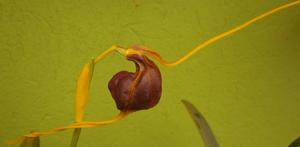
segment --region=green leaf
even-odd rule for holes
[[[300,137],[299,137],[295,139],[288,147],[299,147],[300,145]]]
[[[33,137],[35,138],[30,137],[26,137],[21,144],[20,147],[40,147],[40,141],[39,137]]]
[[[192,118],[203,140],[206,147],[219,147],[218,143],[211,129],[208,124],[208,123],[202,114],[197,109],[193,104],[185,100],[182,100],[182,102],[185,106],[187,110]]]
[[[77,145],[78,140],[81,132],[81,128],[77,128],[75,129],[74,130],[73,135],[70,147],[76,147]]]

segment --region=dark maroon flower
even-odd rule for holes
[[[134,73],[126,71],[122,71],[114,75],[109,82],[108,87],[110,91],[112,96],[114,99],[118,109],[122,111],[134,111],[152,108],[159,102],[161,96],[162,86],[161,88],[162,82],[161,75],[159,70],[157,66],[150,60],[144,55],[136,54],[127,54],[127,59],[134,62],[136,66],[136,72]]]

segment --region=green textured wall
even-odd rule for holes
[[[12,139],[33,130],[43,130],[67,124],[73,121],[73,101],[76,81],[82,66],[94,56],[114,44],[125,46],[133,44],[142,44],[156,50],[168,60],[175,60],[200,42],[241,23],[265,11],[287,2],[287,0],[262,1],[258,0],[182,0],[108,0],[104,1],[82,0],[54,0],[50,1],[30,0],[0,0],[0,137],[1,141]],[[296,6],[267,18],[244,30],[211,45],[182,64],[174,68],[167,68],[160,66],[163,77],[163,94],[159,105],[153,109],[136,113],[119,123],[101,128],[84,129],[79,140],[79,147],[111,146],[116,147],[151,147],[166,146],[181,147],[185,146],[194,147],[204,146],[194,125],[179,99],[187,99],[196,105],[206,117],[214,131],[222,147],[263,147],[268,146],[281,147],[286,146],[294,139],[300,136],[300,40],[300,6]],[[118,112],[107,88],[107,83],[113,74],[121,70],[134,70],[132,63],[126,61],[117,53],[97,64],[92,85],[91,95],[85,120],[96,120],[109,118]],[[69,147],[72,131],[67,131],[56,135],[41,137],[42,147]]]

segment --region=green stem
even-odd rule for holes
[[[78,142],[81,131],[81,128],[76,128],[75,130],[74,128],[72,140],[70,146],[71,147],[76,147]]]

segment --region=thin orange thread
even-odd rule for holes
[[[230,35],[243,29],[260,20],[263,18],[268,16],[277,12],[296,5],[300,4],[300,0],[299,0],[286,4],[282,5],[266,12],[236,27],[235,27],[232,29],[222,33],[211,38],[198,45],[189,52],[177,60],[172,62],[165,61],[162,57],[160,57],[158,53],[149,49],[144,49],[145,51],[144,53],[152,57],[157,60],[163,65],[169,67],[175,66],[181,63],[186,60],[201,49],[217,41]]]
[[[75,123],[62,127],[52,129],[45,131],[37,132],[33,132],[29,134],[23,135],[23,136],[16,139],[16,140],[8,141],[5,143],[9,144],[13,144],[18,143],[22,141],[26,138],[30,138],[42,136],[47,135],[56,134],[56,133],[70,129],[81,128],[90,128],[97,127],[114,123],[119,121],[127,116],[131,112],[120,112],[117,116],[109,120],[103,121],[87,122],[83,122]]]

